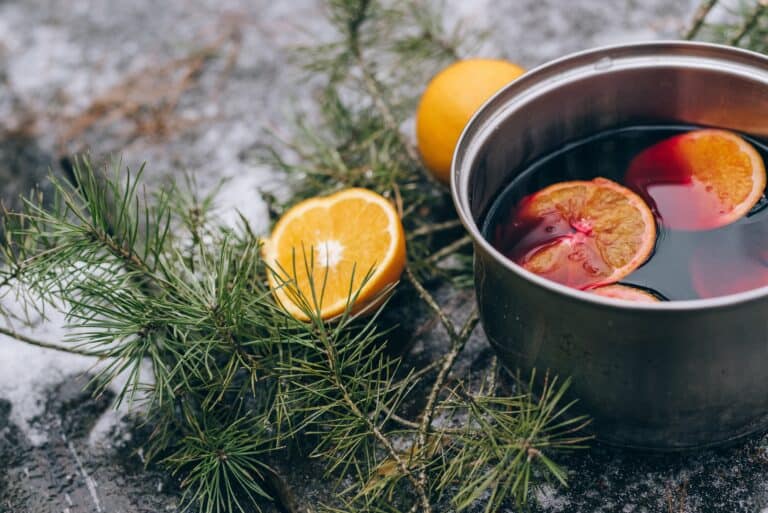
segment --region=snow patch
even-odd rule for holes
[[[20,342],[6,335],[0,335],[0,397],[11,401],[10,420],[24,432],[32,445],[39,446],[47,441],[47,435],[35,426],[33,420],[44,412],[46,393],[49,389],[70,377],[89,372],[97,372],[108,362],[100,362],[97,358],[56,351]],[[35,339],[65,347],[65,338],[68,334],[63,314],[48,307],[45,320],[39,316],[33,317],[28,328],[5,322],[4,326]],[[90,441],[95,444],[101,442],[122,417],[131,411],[132,405],[126,402],[115,409],[109,408],[97,422],[96,427],[90,436]],[[24,312],[20,303],[9,297],[2,301],[1,309],[22,319]],[[117,377],[108,388],[117,394],[127,385],[128,375],[124,374]],[[142,365],[141,380],[149,384],[153,383],[151,371],[148,365]]]
[[[558,513],[564,511],[569,504],[569,501],[563,496],[559,494],[557,489],[548,483],[546,483],[535,489],[535,497],[542,510],[547,512]]]

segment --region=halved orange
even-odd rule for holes
[[[269,268],[268,277],[270,286],[277,300],[290,315],[301,320],[309,320],[306,310],[317,312],[326,320],[344,312],[349,305],[354,313],[380,301],[385,290],[398,280],[404,268],[406,258],[405,237],[400,219],[393,205],[377,193],[363,188],[350,188],[328,196],[305,200],[287,211],[276,224],[270,238],[264,245],[264,257]]]
[[[605,297],[641,303],[649,303],[658,302],[661,300],[647,291],[634,287],[618,284],[612,284],[589,290],[593,293]]]
[[[641,197],[623,186],[604,178],[597,178],[591,181],[571,181],[554,184],[523,199],[513,215],[513,222],[496,234],[496,240],[514,240],[512,247],[501,249],[507,256],[528,270],[557,282],[579,289],[588,289],[616,282],[643,264],[652,252],[656,242],[656,227],[653,214]]]
[[[625,183],[645,198],[663,224],[671,228],[696,231],[717,228],[731,223],[745,216],[760,199],[766,186],[766,173],[763,160],[753,146],[735,133],[717,129],[700,129],[666,139],[641,152],[631,163],[625,178]]]

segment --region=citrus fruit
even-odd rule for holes
[[[604,178],[596,178],[591,181],[572,181],[557,183],[523,199],[518,206],[510,225],[515,233],[503,235],[518,241],[506,253],[508,257],[530,271],[565,285],[580,289],[588,289],[618,281],[644,263],[653,251],[656,238],[656,224],[652,213],[641,197],[623,186]]]
[[[644,290],[634,287],[618,284],[612,284],[590,290],[590,292],[601,296],[611,298],[643,303],[651,303],[661,301],[656,296]]]
[[[455,62],[438,73],[428,84],[420,100],[416,115],[416,131],[417,145],[425,165],[435,177],[445,183],[449,181],[451,163],[455,147],[465,126],[477,109],[504,86],[524,73],[523,69],[516,65],[503,60],[473,58]]]
[[[763,161],[753,146],[735,133],[717,129],[700,129],[666,139],[641,152],[631,163],[626,176],[625,183],[644,197],[664,225],[676,229],[696,231],[717,228],[733,222],[745,216],[760,199],[766,186],[766,173]]]
[[[350,188],[328,196],[309,199],[298,204],[286,212],[275,225],[271,236],[264,246],[265,261],[269,267],[268,278],[271,289],[278,301],[289,314],[300,320],[309,320],[306,309],[317,312],[326,320],[345,312],[351,297],[357,294],[351,307],[352,313],[383,300],[382,293],[399,279],[405,265],[405,237],[400,219],[393,205],[375,192],[359,188]],[[368,273],[368,280],[362,283]]]

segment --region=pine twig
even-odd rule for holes
[[[768,0],[758,0],[758,3],[753,11],[747,16],[737,32],[727,43],[734,46],[738,46],[743,39],[756,25],[761,16],[768,10]]]
[[[333,377],[334,384],[341,393],[344,401],[351,412],[365,423],[372,434],[382,445],[389,456],[396,464],[400,471],[412,485],[417,494],[423,513],[431,513],[431,504],[425,488],[421,482],[411,471],[408,466],[387,437],[370,417],[363,412],[352,398],[346,385],[341,379],[337,364],[338,360],[335,349],[323,332],[320,339],[325,347],[326,358]]]
[[[456,338],[457,334],[455,325],[446,314],[434,298],[426,289],[414,274],[410,267],[406,265],[405,274],[409,281],[414,287],[421,298],[427,305],[438,317],[448,333],[449,337],[452,339]]]
[[[420,158],[416,149],[412,143],[403,136],[392,112],[384,99],[382,92],[375,77],[368,68],[366,61],[363,58],[362,53],[358,48],[355,54],[357,59],[364,82],[366,88],[370,94],[376,108],[390,131],[396,132],[401,143],[411,160],[416,163],[420,163]]]
[[[423,416],[419,428],[417,438],[417,453],[423,449],[426,445],[428,432],[430,431],[439,394],[443,387],[446,379],[452,369],[457,357],[462,351],[467,341],[471,335],[479,320],[477,309],[474,309],[458,334],[451,337],[451,349],[443,360],[443,364],[430,391],[424,410]],[[423,488],[427,485],[426,465],[422,465],[419,471],[418,479]]]
[[[22,334],[14,330],[3,327],[0,327],[0,334],[7,336],[19,342],[38,347],[82,356],[103,358],[107,356],[107,355],[101,352],[73,348],[62,346],[49,342],[42,341]]]
[[[445,257],[454,254],[458,250],[465,246],[470,244],[472,240],[470,236],[466,235],[445,246],[428,257],[424,260],[429,263],[437,263]]]
[[[406,419],[402,417],[393,411],[386,405],[382,405],[381,408],[386,414],[389,419],[397,423],[406,428],[413,429],[420,429],[420,423]]]
[[[696,37],[710,12],[718,2],[718,0],[703,0],[695,13],[690,27],[684,36],[685,39],[690,40]]]
[[[359,31],[362,24],[364,13],[368,7],[368,3],[365,1],[360,10],[362,17],[349,23],[350,32],[349,37],[350,49],[360,70],[364,86],[371,98],[377,111],[379,112],[387,128],[397,135],[400,142],[405,149],[410,159],[417,164],[421,161],[416,149],[411,142],[403,136],[398,123],[385,99],[382,91],[377,79],[371,71],[367,62],[364,57],[363,52],[359,39]]]
[[[411,231],[409,235],[412,237],[415,237],[427,235],[440,231],[451,230],[449,229],[457,228],[461,226],[461,221],[457,219],[453,219],[448,221],[426,225],[420,227],[416,229]]]

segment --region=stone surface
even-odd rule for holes
[[[150,162],[147,178],[152,184],[185,171],[194,174],[202,188],[211,188],[220,178],[229,178],[220,201],[222,218],[233,219],[235,207],[243,211],[261,231],[267,226],[266,208],[258,190],[280,190],[280,176],[245,157],[262,143],[264,128],[287,132],[286,113],[310,107],[314,84],[288,63],[291,46],[330,35],[317,0],[187,0],[114,2],[107,0],[0,0],[0,178],[6,200],[44,180],[48,168],[61,173],[60,158],[88,148],[97,156],[119,151],[128,165]],[[107,395],[96,400],[81,392],[82,374],[93,366],[91,359],[37,349],[0,337],[0,513],[112,513],[178,511],[179,493],[161,474],[144,470],[137,431],[121,422],[124,411],[112,412]],[[756,438],[727,449],[663,457],[598,448],[568,459],[572,488],[543,487],[536,492],[538,512],[758,513],[768,507],[766,439]],[[590,46],[652,38],[675,37],[690,16],[696,0],[519,0],[508,2],[447,0],[448,25],[462,19],[471,26],[488,29],[491,36],[478,53],[505,56],[528,67]],[[303,511],[321,501],[327,488],[311,463],[288,467],[277,462]],[[485,365],[491,353],[478,333],[463,368]],[[55,318],[34,327],[34,335],[55,341],[63,337],[62,320]],[[414,349],[416,358],[440,345],[442,338],[436,333]]]

